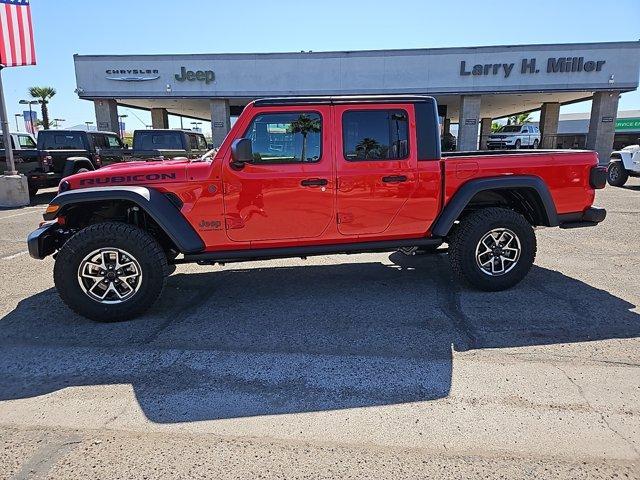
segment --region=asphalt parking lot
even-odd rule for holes
[[[626,188],[609,187],[598,193],[597,204],[608,208],[608,220],[596,228],[572,230],[539,229],[538,259],[529,276],[517,288],[501,293],[482,293],[459,287],[452,279],[445,255],[409,257],[399,253],[320,257],[211,267],[178,266],[158,304],[142,319],[116,324],[96,324],[70,313],[58,298],[52,283],[53,260],[35,261],[25,253],[25,237],[36,226],[53,191],[40,193],[29,208],[0,211],[0,478],[296,478],[536,478],[640,478],[640,180],[631,180]]]

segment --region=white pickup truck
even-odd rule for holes
[[[489,135],[487,139],[487,149],[503,149],[538,148],[540,141],[540,132],[537,126],[526,124],[521,125],[506,125],[502,127],[497,131]]]
[[[640,145],[636,144],[627,146],[620,150],[612,152],[608,168],[608,183],[613,186],[623,186],[630,176],[635,177],[640,177]]]

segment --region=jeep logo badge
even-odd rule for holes
[[[176,80],[181,82],[185,81],[203,81],[207,84],[211,83],[215,78],[214,72],[212,70],[208,70],[204,71],[200,70],[195,71],[187,70],[183,65],[179,74],[175,74],[174,76]]]

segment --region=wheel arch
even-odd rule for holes
[[[204,250],[204,243],[200,237],[180,211],[177,196],[170,194],[164,194],[154,189],[140,186],[121,186],[119,187],[98,187],[67,191],[58,195],[50,202],[50,206],[44,216],[44,220],[52,220],[70,213],[77,207],[86,214],[109,205],[136,206],[144,212],[161,230],[180,253],[196,253]],[[55,205],[59,208],[50,208]]]
[[[96,169],[90,159],[86,157],[70,157],[66,159],[62,173],[62,178],[64,178],[74,174],[78,168],[86,168],[92,171]]]
[[[444,237],[449,233],[454,224],[466,211],[493,206],[506,206],[520,212],[532,225],[559,226],[558,216],[553,199],[544,181],[538,177],[530,176],[510,176],[508,177],[494,177],[471,180],[463,185],[452,197],[434,223],[430,233],[435,237]]]

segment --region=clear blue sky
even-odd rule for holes
[[[625,41],[640,39],[640,0],[566,0],[513,2],[473,1],[376,1],[324,0],[316,2],[281,0],[272,1],[120,0],[31,0],[38,66],[7,69],[3,73],[9,118],[15,129],[14,114],[23,111],[17,102],[26,96],[28,86],[43,85],[56,87],[58,93],[50,104],[51,118],[64,118],[66,127],[94,119],[93,103],[77,99],[72,54],[117,54],[267,52],[417,48],[566,42]],[[147,112],[135,110],[142,122],[137,120],[130,110],[121,108],[121,113],[128,114],[127,129],[140,128],[150,120]],[[640,109],[640,94],[636,92],[622,95],[620,109]],[[562,111],[590,111],[588,102],[565,107]]]

